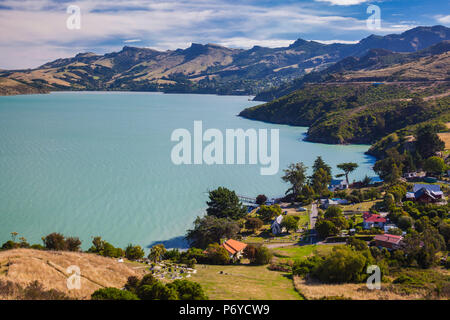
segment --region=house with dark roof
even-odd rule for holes
[[[379,234],[374,237],[375,245],[378,247],[382,248],[386,248],[390,250],[397,249],[399,248],[403,239],[403,237],[402,236],[387,234]]]
[[[441,201],[443,198],[443,193],[441,190],[439,185],[427,184],[415,184],[412,192],[408,192],[406,195],[407,200],[411,200],[426,203],[432,203]]]
[[[247,247],[247,244],[238,241],[233,239],[229,239],[223,243],[222,244],[222,245],[227,251],[229,253],[230,259],[237,260],[241,258],[242,258],[244,249]]]
[[[384,226],[387,220],[383,217],[378,214],[364,213],[363,216],[363,228],[366,229],[370,229],[376,227],[380,228],[384,228]]]

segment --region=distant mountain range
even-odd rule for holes
[[[349,67],[373,62],[368,53],[372,49],[381,49],[376,54],[378,63],[384,63],[380,56],[392,56],[392,52],[415,52],[446,40],[450,40],[450,29],[443,26],[413,28],[403,33],[384,36],[371,35],[355,44],[327,44],[299,39],[288,47],[270,48],[256,46],[248,50],[228,48],[213,44],[192,44],[189,48],[165,51],[159,51],[147,48],[125,47],[120,51],[101,55],[90,53],[81,53],[71,58],[59,59],[45,64],[35,69],[21,70],[0,70],[0,94],[37,93],[60,90],[117,90],[208,93],[227,94],[258,94],[259,99],[270,100],[297,89],[302,83],[292,81],[306,74],[316,74],[339,61],[333,68],[345,70]],[[402,60],[402,55],[394,58]],[[354,57],[347,60],[340,61],[348,57]]]

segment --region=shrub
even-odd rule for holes
[[[172,288],[177,292],[180,300],[207,300],[208,298],[204,292],[200,284],[186,280],[176,280],[166,286]]]
[[[92,301],[93,300],[138,300],[138,298],[135,294],[131,292],[126,290],[122,290],[115,288],[109,287],[111,288],[104,288],[96,290],[91,296]]]
[[[258,230],[263,226],[263,222],[262,220],[258,218],[254,218],[250,217],[249,219],[248,217],[245,223],[245,228],[254,232]]]
[[[266,247],[264,246],[260,246],[259,248],[258,246],[255,254],[255,258],[253,262],[254,263],[258,265],[264,265],[270,263],[270,262],[272,258],[272,254],[270,250]]]
[[[314,269],[314,276],[323,282],[336,283],[359,282],[366,277],[365,270],[364,270],[369,260],[360,252],[354,251],[347,247],[334,247],[332,252]]]
[[[206,255],[210,264],[222,265],[229,264],[230,262],[230,258],[227,250],[223,247],[218,244],[210,244],[206,250]]]

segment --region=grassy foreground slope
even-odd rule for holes
[[[0,251],[0,281],[6,282],[10,281],[23,287],[36,280],[40,282],[46,289],[55,289],[64,293],[70,297],[80,299],[89,299],[91,294],[97,289],[105,287],[114,287],[121,288],[126,283],[128,276],[142,276],[141,269],[135,269],[126,263],[118,263],[117,259],[107,258],[95,254],[71,252],[49,251],[26,249],[11,249],[13,250]],[[69,290],[67,287],[67,279],[71,274],[67,273],[67,268],[73,265],[79,266],[81,273],[81,289],[75,289]],[[0,292],[0,299],[15,299],[18,292]]]

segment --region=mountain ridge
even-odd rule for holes
[[[388,50],[393,48],[405,52],[414,52],[430,43],[434,44],[443,40],[450,40],[450,29],[443,26],[419,27],[397,34],[382,36],[371,35],[354,44],[344,44],[340,43],[326,44],[311,40],[298,39],[287,47],[271,48],[256,46],[250,49],[241,49],[229,48],[215,44],[204,44],[192,43],[190,47],[183,49],[160,51],[154,49],[125,46],[119,51],[101,55],[90,52],[79,53],[73,57],[58,59],[46,63],[36,69],[16,70],[0,70],[0,78],[6,78],[21,84],[23,88],[29,87],[40,92],[63,90],[114,90],[180,92],[225,94],[257,94],[272,87],[279,87],[306,74],[323,69],[349,56],[359,57],[365,54],[368,50],[384,46]],[[0,94],[5,94],[4,90],[0,89]]]

